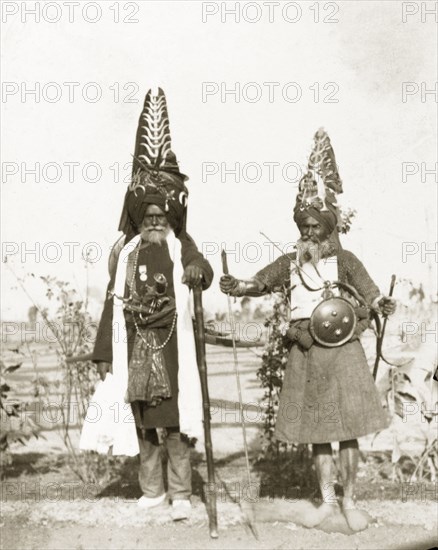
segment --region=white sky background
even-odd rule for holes
[[[151,86],[161,85],[167,96],[173,147],[183,172],[189,175],[189,230],[201,248],[205,242],[215,251],[224,243],[232,250],[240,246],[240,254],[229,257],[230,272],[248,278],[272,259],[260,230],[279,243],[295,241],[299,234],[291,218],[297,184],[284,181],[280,167],[291,161],[305,167],[315,131],[322,125],[329,133],[345,187],[341,203],[359,210],[350,234],[342,239],[344,247],[356,252],[384,292],[392,273],[421,282],[432,292],[437,256],[420,254],[423,249],[432,249],[436,240],[436,176],[421,177],[420,171],[402,182],[402,162],[425,163],[430,170],[436,161],[437,135],[436,99],[430,93],[422,100],[420,91],[402,103],[402,82],[413,82],[432,90],[437,79],[436,27],[433,15],[428,15],[422,23],[420,10],[402,23],[402,2],[337,2],[339,23],[315,23],[314,2],[301,2],[302,15],[297,23],[286,23],[277,6],[272,24],[268,20],[268,8],[264,6],[258,23],[236,22],[232,15],[222,24],[220,12],[202,22],[202,1],[138,2],[137,24],[114,23],[113,2],[100,2],[103,17],[94,24],[84,21],[80,9],[70,24],[66,7],[58,23],[23,21],[21,10],[2,24],[2,81],[20,85],[19,93],[2,98],[2,164],[16,162],[20,171],[14,175],[2,174],[2,242],[17,243],[18,253],[8,259],[18,274],[52,275],[71,282],[83,293],[86,274],[80,252],[86,243],[97,242],[104,252],[101,259],[89,268],[90,285],[100,290],[102,297],[107,283],[107,255],[118,235],[117,229],[127,183],[114,181],[113,163],[120,164],[122,178],[130,174],[122,166],[131,161],[137,124],[145,94]],[[20,290],[13,290],[14,279],[2,265],[2,319],[24,319],[30,303]],[[245,181],[255,173],[242,174],[240,183],[228,174],[222,183],[220,172],[202,183],[202,166],[204,162],[226,163],[228,168],[256,161],[263,170],[259,183]],[[220,93],[202,100],[202,82],[213,82],[229,88],[255,81],[263,91],[262,98],[254,103],[229,95],[221,102]],[[207,310],[226,309],[226,300],[216,286],[221,272],[220,253],[208,256],[216,273],[212,289],[203,295]],[[21,90],[56,81],[63,91],[60,100],[53,103],[30,96],[22,103]],[[20,164],[30,168],[35,164],[58,163],[63,170],[60,181],[52,183],[23,174]],[[91,161],[102,166],[102,178],[94,184],[83,179],[81,169]],[[96,104],[83,100],[82,89],[89,82],[99,83],[103,96]],[[288,82],[296,82],[302,90],[302,98],[294,104],[283,99],[281,91]],[[322,102],[328,91],[321,89],[328,81],[338,84],[337,103]],[[122,88],[128,82],[138,84],[134,103],[122,102],[129,91]],[[419,252],[402,260],[402,242],[414,242]],[[58,242],[63,252],[57,263],[46,260],[57,252],[45,246],[50,242]],[[42,287],[30,282],[28,288],[37,301],[43,302]],[[79,82],[71,104],[63,82]],[[73,183],[68,181],[67,162],[78,162]],[[274,181],[270,183],[266,162],[278,162]],[[79,242],[71,264],[65,242]],[[322,97],[315,103],[313,91],[308,88],[319,81]],[[271,104],[265,82],[278,82]],[[38,261],[25,250],[35,248],[37,242],[42,250]],[[320,18],[328,17],[332,11],[320,1]],[[121,19],[130,12],[126,2],[119,2]],[[121,94],[118,102],[109,86],[119,83]],[[252,260],[259,250],[259,261],[245,261],[244,249]],[[2,255],[14,248],[10,243]]]

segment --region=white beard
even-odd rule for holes
[[[328,257],[334,253],[334,244],[327,239],[323,241],[319,242],[313,242],[311,239],[304,241],[300,238],[297,242],[298,257],[300,265],[302,265],[307,262],[317,265],[320,260]]]
[[[147,243],[153,244],[157,244],[161,245],[165,241],[171,230],[170,226],[162,227],[161,225],[160,227],[150,228],[143,228],[140,233],[143,241]]]

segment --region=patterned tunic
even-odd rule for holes
[[[307,351],[294,342],[289,355],[283,381],[275,432],[277,439],[291,443],[324,443],[354,439],[387,427],[387,419],[367,363],[364,351],[359,340],[360,333],[369,326],[369,320],[365,319],[358,322],[355,335],[347,344],[333,348],[323,347],[316,343]],[[337,255],[339,280],[354,287],[369,305],[380,295],[379,290],[360,261],[350,251],[340,250]],[[291,260],[295,260],[295,254],[286,254],[256,274],[255,278],[263,284],[267,293],[290,287],[290,272]]]

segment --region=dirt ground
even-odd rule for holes
[[[76,549],[199,549],[204,548],[251,549],[356,549],[431,549],[437,544],[436,517],[436,505],[432,503],[417,503],[413,506],[408,503],[394,502],[368,502],[364,507],[379,517],[378,521],[363,532],[348,536],[340,533],[326,533],[316,529],[306,529],[291,522],[275,521],[256,524],[258,541],[243,521],[239,506],[228,504],[219,506],[219,538],[214,540],[209,537],[204,505],[200,502],[195,503],[192,520],[179,523],[172,522],[166,511],[151,518],[149,514],[139,511],[135,503],[116,503],[109,499],[103,499],[96,503],[82,503],[59,502],[51,506],[46,503],[3,505],[1,544],[2,549]]]
[[[418,452],[422,447],[424,425],[414,418],[383,432],[375,439],[371,436],[361,439],[362,454],[359,468],[357,494],[359,507],[368,512],[374,520],[364,532],[346,535],[341,522],[323,531],[302,527],[297,512],[299,503],[313,501],[318,495],[316,484],[301,473],[271,462],[265,467],[255,460],[260,450],[260,419],[247,418],[254,481],[274,487],[270,495],[268,490],[257,499],[251,511],[258,536],[257,541],[247,524],[248,504],[243,496],[245,471],[240,422],[235,406],[237,394],[228,351],[209,348],[209,382],[212,400],[213,441],[218,485],[218,511],[219,537],[216,541],[209,537],[208,522],[203,496],[203,487],[207,477],[203,453],[193,452],[193,512],[190,520],[176,523],[171,520],[169,505],[163,505],[157,510],[146,512],[138,509],[136,502],[140,495],[137,479],[136,459],[127,459],[109,486],[99,493],[91,484],[81,484],[68,466],[64,447],[55,426],[46,429],[39,440],[32,439],[24,446],[15,445],[12,464],[6,467],[1,487],[0,550],[19,550],[44,549],[50,550],[135,549],[361,549],[422,550],[432,548],[438,544],[437,512],[438,484],[432,483],[404,484],[392,477],[390,456],[395,428],[403,431],[402,453]],[[239,354],[245,403],[258,403],[263,392],[255,375],[259,360],[250,350],[244,350]],[[26,364],[13,377],[22,399],[31,399],[31,365]],[[39,364],[48,376],[54,373],[56,362],[45,350],[40,351]],[[77,430],[72,429],[73,442],[78,438]]]
[[[194,452],[193,461],[193,511],[190,520],[177,523],[172,521],[168,502],[150,511],[139,510],[136,503],[140,493],[137,481],[136,458],[127,459],[118,473],[116,480],[99,493],[95,485],[80,483],[66,464],[66,456],[24,453],[14,456],[14,461],[5,471],[6,476],[1,484],[1,550],[51,549],[55,550],[121,549],[248,549],[417,549],[432,549],[438,541],[437,514],[437,484],[405,485],[388,480],[370,481],[367,463],[362,462],[357,490],[359,507],[369,513],[374,520],[365,531],[348,535],[341,515],[323,526],[328,532],[302,527],[300,507],[312,500],[315,504],[316,487],[307,482],[305,493],[291,492],[284,498],[277,496],[282,488],[276,487],[272,494],[253,497],[244,483],[244,458],[241,453],[217,461],[216,467],[219,540],[209,538],[208,519],[202,490],[206,479],[206,466],[202,456]],[[263,485],[268,470],[253,465],[254,481]],[[259,536],[257,541],[248,524],[249,517]],[[268,472],[275,473],[275,464]]]

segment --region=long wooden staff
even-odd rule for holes
[[[206,504],[209,521],[210,538],[218,538],[217,519],[216,492],[212,441],[211,434],[210,401],[208,388],[204,323],[202,297],[202,289],[200,284],[193,288],[194,307],[196,327],[195,336],[197,351],[197,359],[200,378],[203,404],[203,417],[206,458],[209,489],[205,493]]]
[[[373,377],[375,381],[376,379],[380,360],[381,356],[384,360],[382,353],[382,347],[384,335],[388,318],[389,317],[385,316],[382,328],[380,333],[378,336],[377,342],[376,357],[373,370]],[[390,289],[388,296],[392,297],[395,285],[396,280],[396,276],[394,273],[391,277]]]

